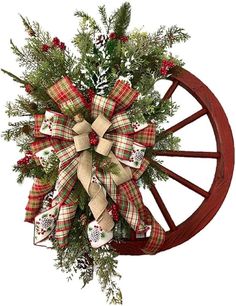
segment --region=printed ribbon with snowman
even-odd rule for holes
[[[44,166],[46,158],[52,154],[56,154],[60,162],[57,182],[52,201],[46,201],[47,205],[43,204],[54,186],[50,183],[44,184],[40,179],[35,179],[26,208],[26,221],[35,223],[35,233],[34,238],[35,244],[42,244],[53,234],[62,248],[67,245],[68,236],[79,202],[79,198],[76,184],[79,180],[90,197],[88,205],[100,229],[111,238],[114,222],[107,209],[107,193],[117,205],[121,214],[137,234],[144,233],[150,225],[151,233],[143,251],[149,254],[155,254],[163,243],[165,238],[165,232],[143,203],[141,194],[137,185],[137,181],[146,169],[149,163],[145,157],[145,148],[155,146],[155,124],[142,123],[131,123],[126,112],[138,97],[139,93],[122,80],[117,80],[107,98],[96,94],[90,104],[73,84],[68,77],[64,77],[48,89],[49,96],[56,102],[62,113],[48,111],[43,115],[35,115],[35,133],[36,141],[31,144],[32,151],[37,161]],[[116,165],[119,173],[106,172],[101,169],[94,167],[90,147],[93,146],[96,153],[107,156],[112,163]],[[81,112],[85,107],[92,119],[90,123],[81,116]]]

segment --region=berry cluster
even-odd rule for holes
[[[114,39],[119,40],[122,42],[127,42],[129,40],[128,36],[123,35],[125,36],[118,36],[115,32],[111,32],[109,35],[109,39],[112,40],[116,40]]]
[[[112,216],[114,221],[118,222],[119,221],[119,217],[118,208],[116,204],[114,204],[111,206],[111,210]]]
[[[26,152],[25,155],[25,157],[17,161],[17,166],[24,166],[29,164],[32,158],[32,152]]]
[[[48,52],[50,48],[58,48],[62,50],[63,52],[66,48],[66,47],[65,43],[60,41],[58,37],[54,37],[52,41],[51,45],[45,44],[42,45],[41,50],[44,52]]]
[[[89,133],[89,140],[91,145],[96,146],[98,144],[99,138],[98,140],[98,135],[93,131]]]
[[[165,59],[162,60],[161,70],[160,68],[160,73],[164,76],[166,76],[168,73],[169,69],[174,67],[175,65],[173,61]]]
[[[28,83],[29,84],[25,84],[25,91],[30,94],[31,92],[32,94],[33,89],[32,85]]]

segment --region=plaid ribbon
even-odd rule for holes
[[[149,165],[149,161],[145,158],[144,158],[140,168],[134,168],[130,169],[132,170],[132,175],[134,180],[138,180],[146,170]]]
[[[118,80],[107,98],[96,95],[89,106],[86,100],[73,84],[68,77],[64,77],[48,89],[48,93],[53,100],[57,103],[63,113],[72,117],[79,112],[85,107],[91,110],[92,117],[95,118],[101,113],[111,120],[112,125],[103,137],[113,141],[113,145],[112,150],[116,157],[122,160],[129,160],[133,149],[134,141],[145,146],[153,146],[155,142],[155,126],[152,124],[142,130],[135,132],[127,115],[124,111],[131,106],[138,96],[138,92],[122,81]],[[56,187],[58,191],[58,200],[60,204],[60,209],[56,225],[55,236],[62,247],[66,246],[68,234],[78,205],[78,197],[74,198],[75,193],[74,190],[77,179],[77,170],[79,158],[74,146],[73,139],[75,133],[72,128],[76,122],[65,115],[55,113],[52,122],[52,132],[51,137],[46,137],[34,142],[31,146],[34,153],[43,149],[47,146],[53,146],[55,152],[60,161],[59,173]],[[145,248],[145,252],[150,253],[155,253],[164,239],[164,232],[143,203],[141,194],[134,180],[137,180],[148,167],[148,161],[144,159],[139,169],[132,169],[133,179],[117,187],[112,179],[110,174],[106,174],[97,171],[97,177],[106,189],[111,198],[119,205],[120,212],[134,230],[138,233],[146,231],[146,224],[152,224],[152,233]],[[29,202],[27,206],[29,212],[26,219],[32,221],[40,208],[40,202],[48,191],[52,186],[41,186],[41,188],[34,185],[31,191]],[[35,135],[41,138],[40,128],[43,120],[43,115],[35,115]]]
[[[55,114],[53,118],[53,124],[52,133],[51,137],[53,138],[65,140],[69,141],[73,141],[73,137],[77,134],[72,130],[73,125],[74,127],[75,122],[69,118],[68,117]]]
[[[64,203],[60,207],[60,209],[56,225],[55,233],[55,237],[59,243],[60,247],[65,247],[68,243],[68,235],[72,225],[74,217],[75,216],[78,204],[78,198],[75,198],[73,193],[70,193],[70,194]]]
[[[92,102],[91,109],[91,115],[95,120],[100,113],[101,113],[107,117],[109,119],[111,118],[114,112],[116,105],[116,103],[112,100],[111,99],[96,95],[95,96]]]
[[[117,203],[118,207],[119,207],[119,211],[121,214],[132,228],[133,229],[138,233],[143,232],[145,229],[145,225],[143,221],[141,219],[137,209],[136,204],[134,201],[128,201],[126,195],[123,193],[118,192],[117,187],[113,180],[112,179],[110,173],[104,174],[104,171],[100,171],[96,170],[96,175],[99,180],[105,188],[108,193],[114,202]]]
[[[84,107],[89,108],[89,105],[84,97],[79,91],[73,84],[71,80],[66,76],[61,79],[52,86],[47,90],[48,95],[57,103],[59,107],[63,114],[68,107],[68,104],[70,109],[69,111],[71,111],[71,107],[75,112],[80,112],[78,111],[82,108],[83,109]]]
[[[35,120],[34,127],[34,137],[37,138],[42,138],[46,136],[40,132],[40,129],[44,119],[45,115],[43,114],[35,114],[34,117],[34,122]]]
[[[122,82],[124,81],[118,80],[117,80],[115,84],[108,97],[110,99],[116,102],[116,107],[115,112],[118,113],[125,110],[130,107],[137,98],[139,94],[139,92],[130,87],[131,86],[127,83]]]
[[[125,160],[129,160],[130,157],[133,149],[133,138],[130,137],[130,136],[108,133],[103,137],[109,140],[113,141],[113,151],[117,158],[123,159]]]
[[[135,181],[134,180],[130,180],[130,181],[123,184],[119,186],[119,190],[122,195],[128,199],[129,203],[136,203],[139,215],[146,225],[151,225],[152,227],[150,236],[143,250],[144,253],[149,254],[156,254],[164,242],[165,240],[165,232],[158,222],[156,221],[146,206],[144,205],[140,191]]]
[[[49,183],[44,184],[41,180],[37,179],[35,179],[31,190],[29,194],[29,199],[27,205],[25,209],[26,210],[25,221],[30,223],[34,222],[35,217],[39,212],[41,208],[43,199],[48,193],[50,191],[53,189],[53,184]]]
[[[43,138],[45,139],[38,140],[30,144],[30,145],[32,152],[34,155],[40,151],[51,146],[51,139],[47,137]]]
[[[127,114],[125,113],[118,113],[113,116],[111,121],[112,125],[111,126],[108,130],[108,134],[110,132],[114,132],[118,134],[125,134],[123,135],[133,134],[134,132],[134,130],[132,126],[129,118]]]
[[[155,124],[149,124],[147,127],[142,130],[141,130],[134,134],[134,141],[143,145],[146,147],[153,147],[155,144],[156,133],[156,129]]]

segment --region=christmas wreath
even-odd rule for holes
[[[74,46],[78,49],[75,56],[58,37],[51,38],[48,32],[43,31],[37,22],[32,23],[26,18],[20,16],[28,34],[25,47],[19,48],[11,41],[11,48],[24,72],[22,78],[2,69],[25,89],[27,94],[18,96],[15,102],[8,102],[6,111],[9,117],[16,117],[21,119],[9,123],[10,127],[3,135],[6,140],[14,140],[25,156],[15,164],[13,170],[19,174],[17,179],[20,184],[27,176],[34,179],[26,209],[25,221],[34,223],[34,244],[50,247],[57,251],[57,267],[68,274],[69,280],[75,272],[79,272],[84,285],[93,279],[94,271],[98,275],[102,289],[111,303],[122,303],[122,295],[113,278],[120,276],[116,271],[117,265],[116,254],[109,242],[130,239],[131,234],[140,237],[150,236],[143,250],[146,254],[156,254],[165,240],[165,232],[144,204],[139,188],[144,187],[157,180],[166,180],[167,176],[148,162],[154,149],[178,149],[179,139],[170,134],[161,134],[163,122],[175,113],[177,106],[171,99],[162,103],[159,92],[155,88],[155,82],[171,75],[173,69],[183,65],[182,61],[173,56],[168,50],[174,43],[185,41],[188,37],[184,30],[175,26],[168,28],[163,26],[151,34],[138,30],[127,33],[131,12],[130,3],[125,3],[108,17],[105,6],[98,7],[102,23],[101,27],[92,17],[81,11],[74,13],[79,19],[79,29],[73,40]]]

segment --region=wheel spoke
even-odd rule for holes
[[[211,152],[193,151],[176,151],[166,150],[168,151],[162,150],[153,150],[152,153],[157,156],[166,156],[179,157],[183,157],[202,158],[216,158],[216,159],[220,158],[220,152]]]
[[[172,231],[176,229],[176,226],[165,205],[161,197],[154,184],[150,186],[150,190],[154,197],[161,212],[169,227]]]
[[[206,191],[198,186],[192,183],[181,176],[177,174],[169,169],[161,165],[155,161],[151,160],[152,165],[156,168],[162,171],[168,175],[170,177],[181,184],[188,188],[197,193],[205,198],[208,198],[210,194]]]
[[[202,109],[188,117],[171,127],[164,131],[159,134],[159,137],[161,137],[167,134],[172,133],[173,133],[184,127],[189,124],[198,119],[207,113],[207,109],[204,108]]]
[[[170,98],[176,89],[179,83],[177,80],[174,80],[172,83],[172,84],[168,89],[162,99],[162,101],[164,101],[170,99]]]

